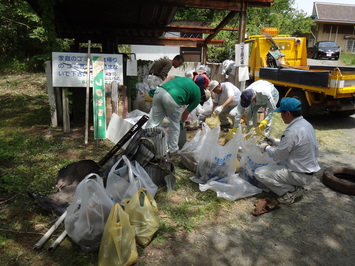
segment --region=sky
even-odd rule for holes
[[[295,5],[293,6],[299,10],[302,10],[308,14],[306,15],[311,15],[312,13],[313,7],[313,3],[316,2],[325,2],[329,3],[348,4],[355,4],[355,1],[353,0],[321,0],[317,1],[305,0],[295,0]]]

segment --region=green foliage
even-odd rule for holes
[[[271,7],[272,8],[249,8],[247,12],[247,20],[246,33],[249,35],[261,34],[261,30],[266,27],[278,27],[280,34],[289,34],[295,36],[309,32],[311,27],[314,23],[312,19],[306,16],[306,13],[293,8],[294,0],[275,0]],[[239,42],[238,37],[238,32],[234,31],[222,31],[217,34],[216,39],[225,39],[223,46],[208,45],[208,62],[217,62],[219,63],[227,59],[233,59],[234,55],[235,44]],[[195,20],[210,21],[210,27],[216,27],[230,11],[195,9],[179,9],[174,19],[182,19],[187,20],[192,18]],[[237,15],[224,27],[229,28],[239,28],[239,16]]]
[[[294,0],[289,1],[287,0],[275,0],[271,7],[272,8],[252,8],[248,9],[247,20],[248,22],[247,27],[247,31],[249,35],[260,34],[262,29],[266,27],[277,27],[280,34],[288,34],[296,36],[300,34],[306,33],[310,32],[310,28],[314,24],[313,20],[309,17],[307,17],[305,13],[294,8],[291,6],[294,4]]]
[[[69,48],[69,44],[68,40],[64,40],[56,39],[53,19],[54,14],[53,12],[54,0],[40,0],[39,3],[43,14],[41,18],[37,15],[26,1],[22,0],[16,1],[1,1],[0,6],[0,50],[2,55],[0,59],[0,72],[4,73],[10,69],[16,71],[43,71],[43,62],[51,58],[51,52],[56,50],[61,51]]]
[[[345,63],[350,66],[355,66],[355,54],[347,53],[343,53],[342,55],[341,53],[339,60],[343,61]]]

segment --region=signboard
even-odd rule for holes
[[[56,52],[52,52],[52,73],[53,87],[86,87],[87,63],[87,53],[76,53]],[[111,84],[114,80],[119,84],[123,84],[123,56],[116,54],[97,54],[93,53],[91,57],[103,57],[104,65],[104,83],[107,83]],[[91,77],[90,84],[93,85],[92,74]]]
[[[249,52],[249,44],[242,43],[240,44],[236,44],[235,47],[235,65],[236,67],[243,66],[248,66]]]
[[[102,139],[106,138],[106,110],[105,95],[104,72],[104,68],[105,66],[104,61],[104,57],[93,56],[93,111],[94,133],[94,139]]]
[[[238,81],[244,81],[249,80],[249,70],[248,66],[249,52],[249,44],[241,43],[235,45],[235,66],[238,67]]]

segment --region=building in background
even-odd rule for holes
[[[317,25],[312,28],[310,36],[308,38],[308,47],[312,47],[318,41],[335,41],[341,48],[341,52],[355,53],[355,5],[347,4],[330,3],[318,2],[314,2],[312,16],[311,16],[314,21]]]

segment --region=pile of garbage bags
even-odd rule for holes
[[[242,134],[243,130],[240,126],[236,133],[231,130],[226,135],[226,142],[222,145],[219,138],[220,134],[220,127],[216,126],[211,129],[205,122],[190,141],[186,142],[180,152],[181,162],[187,168],[196,174],[189,179],[199,184],[200,191],[212,190],[216,192],[217,196],[231,201],[242,198],[248,197],[269,190],[265,186],[255,179],[254,174],[256,168],[266,165],[271,162],[268,156],[257,148],[256,144],[261,141],[261,137],[254,130],[247,134]],[[231,134],[232,138],[227,138],[228,134]]]

